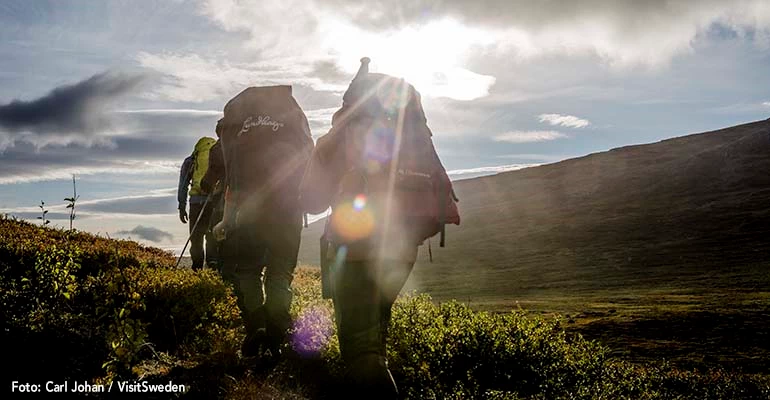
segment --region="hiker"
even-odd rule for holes
[[[213,228],[223,219],[224,209],[224,197],[225,175],[223,153],[221,145],[222,118],[217,123],[215,131],[217,136],[217,140],[209,151],[209,158],[207,170],[201,181],[200,187],[205,193],[210,193],[209,206],[211,209],[211,215],[208,224],[208,228],[214,237],[213,244],[218,257],[218,261],[216,270],[221,273],[221,268],[226,256],[222,250],[222,241],[217,239],[213,232]]]
[[[386,344],[392,306],[411,272],[416,259],[418,246],[430,237],[442,231],[445,224],[460,222],[450,181],[435,151],[418,92],[402,79],[368,72],[368,58],[363,58],[358,73],[344,94],[342,107],[333,116],[331,130],[318,140],[300,190],[300,200],[305,212],[316,214],[332,207],[321,242],[322,279],[331,279],[331,285],[323,281],[324,290],[329,286],[334,305],[341,354],[346,367],[351,390],[360,397],[397,399],[397,388],[387,366]]]
[[[217,253],[214,240],[209,227],[209,219],[211,215],[211,205],[207,203],[208,192],[202,189],[201,182],[208,168],[209,151],[216,141],[209,137],[201,137],[196,144],[193,153],[184,160],[181,168],[178,189],[178,207],[180,221],[184,224],[189,222],[190,242],[190,253],[192,260],[192,270],[198,270],[202,268],[205,261],[209,268],[217,269]],[[189,186],[189,202],[190,206],[189,219],[187,214],[188,188]],[[204,251],[204,236],[206,246]]]
[[[290,86],[250,87],[229,101],[224,108],[220,140],[225,168],[225,202],[223,219],[214,229],[217,236],[224,239],[222,249],[225,260],[222,271],[223,278],[234,285],[247,334],[240,350],[243,357],[258,357],[262,362],[269,363],[282,355],[291,323],[289,311],[292,299],[291,284],[297,261],[303,218],[298,202],[299,184],[313,148],[313,144],[307,118],[293,97]]]

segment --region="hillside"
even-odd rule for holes
[[[657,285],[673,279],[698,279],[708,272],[765,261],[770,247],[770,119],[705,133],[675,138],[651,144],[624,147],[552,164],[456,182],[463,222],[461,226],[448,228],[447,248],[440,249],[434,241],[434,262],[429,263],[423,250],[412,284],[440,298],[483,299],[485,295],[507,293],[517,297],[538,289],[583,290]],[[317,263],[317,238],[322,226],[317,224],[304,232],[301,259]]]
[[[1,361],[10,398],[29,386],[52,396],[75,392],[74,381],[89,383],[89,398],[131,397],[161,399],[333,399],[350,397],[341,364],[331,302],[321,298],[320,272],[316,267],[299,267],[292,285],[293,299],[290,311],[295,324],[281,362],[240,357],[237,350],[243,338],[238,308],[229,287],[216,272],[174,268],[174,258],[160,249],[145,247],[131,241],[105,239],[87,233],[47,228],[0,216],[0,349],[5,356]],[[394,306],[388,344],[390,367],[404,399],[447,398],[467,399],[547,399],[684,398],[766,399],[770,389],[768,377],[737,374],[718,369],[691,373],[659,362],[636,365],[611,359],[602,345],[565,332],[559,320],[521,313],[480,313],[456,301],[435,305],[426,295],[401,297]],[[131,381],[133,390],[122,388]]]
[[[567,314],[569,329],[607,344],[621,357],[639,361],[663,358],[688,366],[720,366],[767,373],[770,369],[770,346],[765,333],[770,314],[770,274],[767,263],[770,244],[770,120],[646,144],[624,147],[552,164],[455,182],[463,220],[461,227],[448,226],[447,248],[439,249],[437,240],[432,241],[434,261],[429,263],[424,247],[407,287],[430,293],[437,300],[458,299],[480,309],[501,311],[521,307],[531,312]],[[323,227],[321,222],[304,231],[300,260],[314,264],[318,261],[318,238]]]

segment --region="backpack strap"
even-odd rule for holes
[[[193,151],[191,155],[189,157],[191,160],[191,164],[189,169],[187,170],[184,178],[188,185],[192,184],[193,175],[195,170],[197,166],[196,160],[197,156],[196,151]]]
[[[194,149],[190,156],[191,157],[193,162],[192,164],[191,171],[194,171],[197,167],[197,149]]]

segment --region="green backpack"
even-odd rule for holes
[[[208,169],[209,157],[209,153],[212,146],[216,143],[215,139],[208,137],[202,137],[196,144],[192,155],[193,163],[191,185],[189,192],[190,195],[206,195],[201,188],[201,182]]]

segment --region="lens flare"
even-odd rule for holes
[[[393,126],[391,126],[381,123],[371,127],[366,133],[365,140],[365,155],[368,160],[372,160],[380,162],[389,162],[393,157],[394,148],[396,140],[396,132]]]
[[[377,88],[376,96],[385,110],[390,114],[395,116],[406,108],[410,99],[410,94],[407,86],[404,81],[396,81],[396,84],[384,85]]]
[[[379,161],[370,159],[366,161],[366,170],[368,174],[373,175],[380,173],[382,169],[382,165]]]
[[[333,271],[339,271],[339,269],[343,267],[346,260],[348,250],[346,245],[341,245],[337,250],[333,266]]]
[[[325,307],[317,306],[312,306],[302,311],[295,321],[291,333],[291,344],[296,353],[303,357],[308,358],[317,357],[321,351],[328,343],[333,333],[333,326],[331,310]]]
[[[358,194],[355,198],[353,202],[353,208],[358,211],[362,211],[366,204],[366,196],[362,194]]]
[[[362,204],[361,209],[357,209],[353,202],[346,202],[336,208],[333,212],[331,222],[335,231],[346,241],[354,241],[366,238],[374,231],[375,221],[370,208],[364,207],[366,201],[364,197],[359,204]]]

